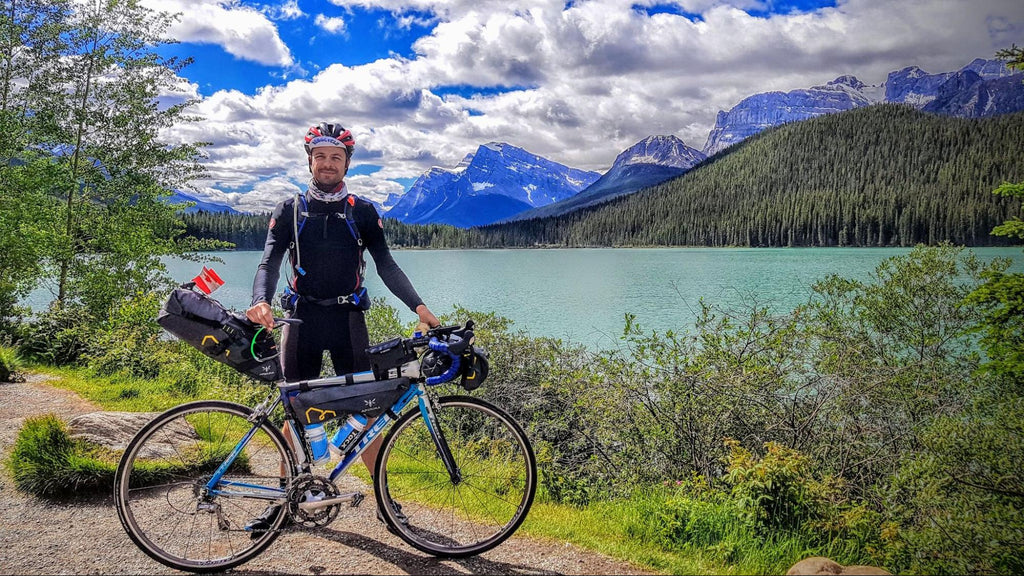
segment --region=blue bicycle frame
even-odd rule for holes
[[[392,420],[388,413],[399,414],[416,398],[420,412],[453,482],[457,482],[461,476],[442,434],[436,423],[432,408],[422,383],[414,382],[408,391],[400,397],[390,409],[376,419],[373,424],[364,431],[359,441],[344,454],[329,476],[332,482],[347,469],[378,436]],[[270,413],[285,401],[286,385],[280,384],[280,395],[267,409],[254,412],[254,424],[233,449],[225,461],[219,466],[205,486],[207,494],[213,496],[232,496],[271,500],[282,500],[288,491],[284,488],[275,488],[222,480],[223,477]],[[348,382],[365,382],[374,380],[373,372],[364,372],[351,375],[351,379],[341,376],[307,381],[309,387],[318,387],[342,385]],[[306,441],[303,433],[302,440],[303,446],[293,448],[306,450]],[[293,429],[302,429],[293,424]],[[244,488],[245,492],[235,491]]]

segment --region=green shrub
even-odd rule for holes
[[[19,375],[19,371],[23,366],[23,362],[16,349],[6,346],[0,345],[0,382],[8,382],[15,381]]]
[[[163,348],[160,338],[163,332],[155,320],[164,298],[162,293],[153,292],[131,296],[113,307],[108,318],[97,331],[86,353],[89,368],[99,375],[121,374],[137,378],[152,379],[160,373],[159,351]]]
[[[410,327],[403,325],[395,308],[387,304],[383,298],[374,298],[372,307],[366,313],[365,317],[370,343],[374,344],[398,337],[408,337],[410,332]]]
[[[0,338],[12,339],[18,336],[25,318],[30,312],[29,308],[17,305],[19,296],[10,291],[12,287],[9,285],[5,286],[2,279],[0,279]]]
[[[923,437],[923,450],[906,460],[891,483],[886,510],[892,526],[888,535],[894,543],[885,550],[888,562],[899,571],[940,574],[980,573],[1003,574],[1024,573],[1024,465],[1024,399],[1017,397],[1000,397],[973,405],[962,417],[938,419]]]
[[[70,497],[82,491],[106,491],[111,490],[116,464],[110,454],[70,437],[66,425],[53,414],[27,419],[16,439],[9,462],[9,466],[16,484],[20,489],[35,495],[47,497]]]
[[[734,440],[726,440],[730,452],[725,480],[732,486],[732,495],[747,522],[761,533],[779,530],[792,530],[800,528],[804,522],[822,517],[822,505],[829,495],[830,487],[828,483],[820,482],[813,477],[813,465],[806,456],[797,451],[774,442],[764,444],[765,454],[759,458]]]
[[[45,312],[37,316],[35,320],[25,325],[25,333],[19,344],[19,351],[28,360],[60,366],[79,364],[83,360],[95,335],[96,323],[84,308],[76,306],[63,307],[55,304]]]

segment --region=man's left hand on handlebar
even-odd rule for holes
[[[415,310],[419,318],[419,322],[417,326],[416,330],[422,334],[426,334],[429,329],[440,326],[440,322],[436,317],[424,304],[420,304]]]

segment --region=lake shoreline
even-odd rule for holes
[[[852,245],[844,246],[672,246],[656,245],[646,246],[642,245],[606,246],[573,246],[547,245],[543,246],[483,247],[409,247],[390,245],[389,250],[403,252],[436,251],[533,251],[556,250],[696,250],[704,249],[715,250],[844,250],[852,249],[881,250],[910,250],[916,246],[856,246]],[[1011,249],[1018,248],[1024,251],[1024,244],[1015,245],[966,245],[961,247],[967,250],[978,249]],[[201,253],[263,253],[262,249],[226,249],[198,252]]]
[[[392,253],[422,299],[437,314],[450,314],[459,308],[481,313],[493,313],[513,321],[513,328],[535,337],[556,338],[601,350],[618,344],[628,313],[646,331],[691,333],[703,302],[724,310],[745,310],[753,303],[779,313],[787,313],[813,296],[812,286],[830,275],[870,282],[876,266],[886,258],[910,253],[910,248],[857,247],[815,248],[655,248],[443,249],[398,249]],[[253,280],[263,252],[254,250],[198,253],[226,282],[214,296],[227,307],[243,311],[251,302]],[[382,283],[372,264],[364,282],[371,296],[393,306],[402,322],[412,322],[416,318]],[[163,259],[169,277],[178,284],[190,280],[201,270],[202,262],[168,257]],[[1024,253],[1018,248],[981,248],[970,248],[982,261],[1008,257],[1014,271],[1024,271]],[[53,298],[42,289],[25,303],[39,311]],[[279,289],[287,275],[282,272]]]

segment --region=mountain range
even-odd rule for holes
[[[535,207],[548,205],[574,196],[599,178],[601,174],[571,168],[531,153],[510,144],[492,142],[479,147],[475,153],[467,155],[454,169],[432,168],[419,177],[404,196],[387,212],[388,216],[410,224],[438,223],[466,227],[486,224],[505,219]]]
[[[184,193],[179,190],[175,190],[167,200],[169,204],[175,204],[193,203],[182,211],[185,213],[207,212],[220,213],[239,214],[240,212],[228,206],[216,203],[204,201]]]
[[[706,158],[702,152],[688,146],[676,136],[649,136],[620,153],[609,170],[597,180],[580,193],[564,200],[517,214],[511,220],[520,220],[559,215],[570,211],[597,204],[659,183],[681,175]]]
[[[883,84],[869,86],[853,76],[841,76],[825,85],[785,92],[765,92],[748,97],[728,111],[720,111],[703,149],[705,155],[710,156],[767,128],[791,122],[881,103],[902,103],[932,113],[971,118],[1003,114],[1024,109],[1024,74],[1013,74],[1002,61],[977,59],[955,72],[929,74],[915,65],[890,73]]]
[[[1024,157],[1020,153],[1021,136],[1024,132],[1024,112],[972,119],[930,114],[902,104],[881,104],[791,123],[760,133],[724,151],[681,176],[627,196],[557,216],[504,223],[460,231],[452,238],[436,243],[426,229],[420,237],[437,247],[453,246],[478,248],[551,246],[556,247],[689,246],[910,246],[943,242],[971,246],[1008,245],[1014,240],[990,235],[991,229],[1021,213],[1021,200],[991,193],[1000,183],[1024,181]]]
[[[433,167],[422,174],[404,195],[392,195],[379,207],[387,216],[409,224],[448,224],[460,227],[480,226],[497,222],[554,216],[605,202],[680,176],[704,160],[770,127],[884,103],[906,104],[924,112],[967,118],[987,117],[1024,110],[1024,73],[1013,74],[1002,61],[977,59],[957,71],[931,74],[914,65],[890,73],[882,84],[868,85],[851,75],[841,76],[825,85],[785,92],[764,92],[746,98],[728,111],[720,111],[702,150],[693,149],[674,136],[650,136],[623,151],[604,175],[568,167],[507,143],[490,142],[467,156],[454,168]],[[201,203],[191,210],[210,210],[217,205]]]

